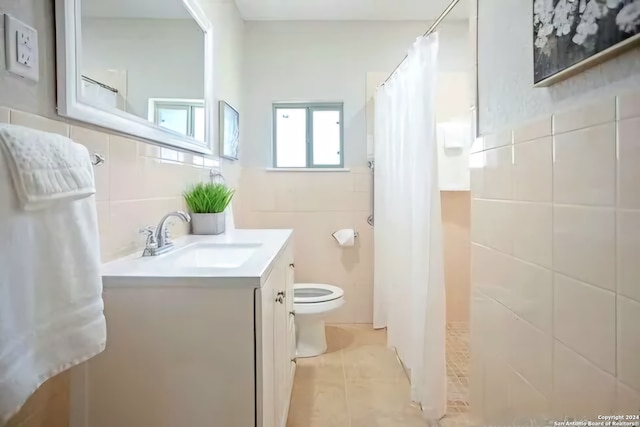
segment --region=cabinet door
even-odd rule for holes
[[[289,312],[293,313],[294,293],[294,289],[295,267],[293,253],[293,243],[289,243],[285,250],[283,258],[285,266],[286,273],[285,278],[285,287],[287,298],[287,308]]]
[[[287,307],[289,319],[288,322],[287,344],[289,351],[289,359],[294,363],[289,365],[289,371],[286,383],[288,387],[287,396],[290,399],[294,379],[297,356],[296,351],[295,311],[294,310],[294,293],[295,271],[295,266],[293,254],[293,243],[291,242],[288,246],[285,253],[285,266],[286,271],[285,284],[287,295]]]
[[[262,405],[261,410],[261,424],[257,427],[274,427],[278,426],[276,419],[276,397],[274,391],[276,384],[275,372],[274,368],[275,364],[275,338],[274,334],[275,316],[275,304],[277,275],[273,275],[277,271],[273,271],[260,291],[260,302],[261,313],[259,321],[261,322],[260,327],[257,331],[261,331],[261,350],[260,354],[261,358],[261,372],[259,376],[263,381],[259,387],[261,399],[257,403]]]
[[[284,336],[283,341],[282,369],[281,396],[283,408],[283,417],[282,426],[286,424],[289,408],[296,365],[295,321],[294,304],[294,272],[293,247],[291,242],[285,250],[283,257],[283,266],[285,271],[284,280],[285,294],[286,292],[285,310],[283,314],[282,323],[283,332]]]
[[[293,310],[293,264],[291,249],[290,245],[274,267],[267,281],[261,290],[262,350],[263,357],[262,368],[263,385],[262,389],[263,419],[263,427],[286,427],[295,367],[295,334]]]
[[[286,423],[289,400],[289,394],[288,381],[291,361],[289,353],[288,340],[288,318],[289,314],[285,300],[279,300],[275,306],[275,322],[274,326],[275,334],[275,343],[276,401],[276,418],[278,427],[285,427]],[[284,286],[284,279],[282,283]]]

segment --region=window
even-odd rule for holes
[[[193,138],[200,141],[205,141],[205,112],[203,100],[171,99],[152,99],[149,100],[149,120],[162,127]]]
[[[301,104],[273,104],[273,122],[274,168],[328,168],[343,167],[344,163],[343,148],[343,103],[315,103]]]

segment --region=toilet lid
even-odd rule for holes
[[[294,303],[317,303],[335,300],[343,297],[344,291],[340,288],[332,285],[324,284],[294,284]]]

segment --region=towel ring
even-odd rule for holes
[[[105,163],[106,160],[105,159],[104,155],[97,153],[93,153],[90,155],[91,159],[91,163],[95,166],[99,166]]]
[[[222,174],[218,171],[214,169],[210,169],[210,181],[215,184],[216,182],[224,184],[226,184],[225,179]]]

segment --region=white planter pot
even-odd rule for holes
[[[225,232],[225,212],[220,213],[210,214],[191,214],[192,233],[195,235],[218,235]]]

